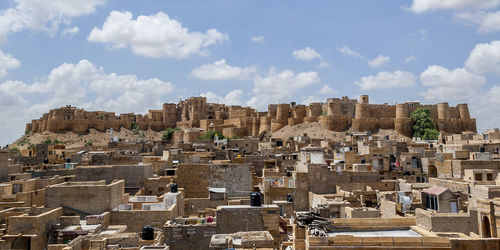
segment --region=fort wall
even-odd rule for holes
[[[270,133],[278,130],[288,125],[292,126],[302,123],[319,122],[326,129],[334,131],[345,131],[352,128],[357,131],[370,131],[374,132],[380,129],[394,129],[401,134],[411,137],[412,133],[412,121],[409,115],[418,108],[429,108],[430,116],[437,130],[449,133],[459,133],[465,131],[476,132],[476,120],[471,118],[467,104],[459,104],[454,107],[445,102],[432,105],[425,105],[418,102],[408,102],[394,105],[384,104],[370,104],[368,95],[361,95],[359,101],[348,97],[336,98],[328,98],[326,103],[311,103],[307,106],[284,103],[268,105],[268,110],[264,112],[259,112],[252,108],[239,106],[227,106],[223,104],[206,103],[206,97],[191,97],[177,104],[164,103],[161,110],[151,110],[145,115],[130,113],[117,115],[113,112],[95,111],[87,111],[70,106],[51,110],[38,119],[26,124],[26,130],[40,133],[45,131],[54,132],[72,131],[78,133],[86,133],[90,128],[103,132],[109,129],[118,130],[122,128],[160,131],[176,127],[183,129],[199,127],[206,131],[211,129],[209,124],[213,124],[215,131],[225,130],[233,136],[257,136],[263,132]]]

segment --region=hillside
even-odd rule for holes
[[[78,134],[70,131],[62,133],[55,133],[46,131],[41,133],[31,133],[23,136],[10,145],[8,147],[17,147],[21,149],[25,149],[31,144],[38,144],[48,139],[62,141],[66,146],[66,148],[80,148],[85,146],[85,144],[91,141],[93,146],[100,147],[105,147],[110,139],[110,134],[101,132],[91,128],[88,133],[82,134]],[[120,131],[114,131],[112,136],[117,136],[123,140],[127,140],[132,142],[144,140],[146,141],[159,140],[161,139],[161,132],[157,132],[149,130],[145,131],[139,131],[139,133],[135,133],[130,130],[122,128]]]
[[[347,131],[343,132],[336,132],[324,129],[319,122],[315,122],[311,123],[303,123],[292,126],[288,125],[273,133],[272,132],[272,137],[276,137],[284,139],[288,139],[289,137],[293,137],[301,135],[305,133],[312,138],[326,139],[333,140],[342,140],[346,136],[346,132],[352,133],[353,129],[352,128]],[[401,138],[408,138],[398,133],[394,130],[380,130],[376,135],[383,136],[388,136],[392,140],[398,140]]]
[[[110,139],[109,133],[100,132],[94,129],[90,129],[88,133],[82,134],[78,134],[70,131],[62,133],[55,133],[46,131],[41,133],[32,133],[22,136],[8,147],[17,147],[21,149],[25,149],[31,144],[35,144],[42,143],[49,138],[52,141],[56,140],[64,143],[68,149],[84,147],[87,143],[92,142],[93,147],[105,147]],[[285,139],[298,136],[307,133],[309,137],[314,138],[334,140],[340,141],[346,137],[346,132],[353,133],[352,129],[345,132],[336,132],[324,129],[317,121],[312,123],[303,123],[293,126],[286,126],[271,134],[274,137]],[[156,132],[151,130],[135,132],[123,128],[119,131],[114,131],[112,136],[117,136],[118,138],[132,142],[137,142],[143,140],[148,141],[161,140],[161,132]],[[392,130],[381,130],[375,135],[385,136],[389,136],[391,140],[398,140],[401,138],[408,138]]]

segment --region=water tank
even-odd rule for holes
[[[252,192],[250,195],[250,205],[253,206],[261,206],[262,204],[262,194],[259,192]]]
[[[143,226],[142,229],[142,233],[141,235],[143,240],[154,240],[154,228],[148,225],[149,226]]]
[[[486,153],[485,147],[483,146],[481,147],[480,148],[480,152],[484,153],[485,151]]]
[[[48,164],[49,162],[50,161],[46,158],[44,158],[43,162],[44,164]]]
[[[291,194],[287,194],[287,202],[293,202],[293,195]]]
[[[172,183],[171,185],[170,183],[170,192],[173,193],[177,193],[178,191],[178,185],[176,183]]]
[[[66,163],[71,163],[71,159],[69,158],[67,158],[66,161]]]
[[[361,158],[361,164],[365,164],[366,163],[366,159],[365,158]]]
[[[289,171],[286,171],[286,177],[291,177],[292,175],[293,174]]]

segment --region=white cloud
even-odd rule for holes
[[[422,41],[427,40],[428,36],[427,37],[428,30],[423,28],[421,29],[420,29],[415,32],[409,34],[413,39],[417,39],[422,40]]]
[[[327,85],[323,85],[323,86],[317,93],[322,95],[337,94],[338,94],[338,91],[337,91],[333,89],[329,86]]]
[[[1,78],[5,77],[8,73],[9,68],[10,69],[14,69],[20,67],[21,65],[20,61],[13,57],[12,55],[4,53],[1,49],[0,52],[0,78]]]
[[[318,67],[321,68],[329,68],[331,67],[330,63],[326,62],[327,61],[322,61],[319,65],[318,63]]]
[[[469,104],[471,116],[477,118],[477,124],[478,130],[483,130],[496,127],[500,124],[500,109],[496,108],[500,105],[500,85],[496,85],[488,89],[483,89],[480,87],[486,83],[486,77],[482,73],[500,73],[500,41],[494,41],[490,43],[477,44],[470,54],[465,63],[465,68],[458,68],[451,70],[441,66],[434,65],[429,67],[421,73],[420,78],[423,85],[429,87],[426,91],[420,94],[425,100],[435,102],[441,101],[452,102],[464,102]]]
[[[71,23],[69,19],[94,13],[96,11],[96,7],[105,4],[106,0],[26,0],[15,0],[17,6],[0,11],[0,42],[6,42],[7,34],[11,32],[16,32],[27,29],[34,31],[45,31],[54,32],[58,30],[61,24],[67,25]]]
[[[320,103],[325,101],[324,98],[323,98],[316,96],[309,96],[302,98],[302,99],[301,103],[305,105],[309,105],[311,103]]]
[[[249,79],[250,75],[256,71],[256,68],[252,66],[248,67],[240,68],[242,67],[231,66],[227,64],[225,59],[220,59],[222,60],[217,61],[212,64],[208,64],[200,66],[192,70],[191,76],[201,79],[206,80],[215,80],[238,79]]]
[[[482,84],[485,82],[485,77],[480,75],[475,74],[470,72],[464,68],[459,68],[452,70],[450,70],[444,67],[436,65],[431,65],[426,70],[421,73],[420,77],[423,85],[431,87],[442,86],[446,86],[462,88],[472,88]]]
[[[407,57],[406,57],[404,61],[406,63],[408,63],[418,60],[415,56],[411,55]]]
[[[468,100],[471,117],[477,118],[477,126],[479,130],[483,129],[482,130],[494,128],[498,128],[500,123],[500,109],[496,108],[500,106],[500,86],[496,85],[484,92],[480,92],[478,93]]]
[[[302,60],[312,60],[317,58],[321,58],[321,56],[318,52],[313,49],[309,47],[306,47],[306,48],[293,51],[292,53],[295,59]]]
[[[364,59],[364,56],[361,54],[351,49],[347,46],[343,46],[342,48],[338,48],[336,49],[346,57],[352,57],[357,58]]]
[[[449,10],[472,9],[485,9],[492,8],[496,7],[500,5],[500,0],[414,0],[409,10],[415,13],[422,13],[431,11],[442,10]]]
[[[495,73],[500,74],[500,41],[493,41],[490,43],[485,43],[477,44],[474,48],[470,53],[468,58],[465,63],[465,66],[470,70],[476,73]]]
[[[82,60],[75,64],[65,63],[53,69],[49,75],[31,84],[27,84],[19,81],[7,81],[0,84],[0,116],[13,118],[12,122],[6,123],[0,122],[3,126],[0,135],[1,140],[14,140],[23,133],[25,123],[37,118],[51,109],[67,105],[77,106],[89,110],[103,110],[124,113],[134,112],[139,113],[145,113],[148,109],[161,106],[167,95],[173,92],[175,87],[172,83],[162,81],[156,78],[143,80],[134,75],[118,75],[114,73],[106,73],[103,68],[98,67],[87,60]]]
[[[101,28],[94,28],[88,37],[89,42],[94,42],[111,44],[113,48],[123,48],[130,47],[135,54],[156,58],[184,58],[194,54],[208,54],[206,48],[212,45],[224,42],[229,40],[229,36],[214,29],[209,29],[205,33],[197,32],[191,32],[178,21],[170,18],[167,14],[160,12],[154,15],[146,16],[140,15],[134,21],[132,13],[126,12],[112,11]]]
[[[374,68],[381,67],[385,65],[390,61],[390,57],[381,55],[379,55],[379,56],[367,62],[367,65],[370,67]]]
[[[374,76],[366,76],[355,82],[354,84],[360,86],[360,90],[368,90],[377,89],[392,88],[407,87],[415,85],[416,77],[411,72],[403,71],[398,71],[391,72],[378,72],[378,74]]]
[[[64,36],[72,36],[78,33],[79,32],[79,28],[75,26],[76,27],[68,28],[66,29],[61,32],[61,35]]]
[[[463,21],[465,24],[472,25],[478,25],[478,33],[488,33],[498,31],[500,30],[500,11],[494,12],[478,11],[476,12],[465,12],[459,13],[453,16],[459,21]]]
[[[214,103],[222,103],[228,105],[241,105],[241,99],[243,95],[243,91],[241,90],[235,89],[237,90],[233,90],[228,93],[223,97],[220,96],[210,91],[202,94],[199,96],[205,97],[207,98],[207,102]]]
[[[466,100],[474,95],[475,90],[478,86],[483,84],[486,80],[484,76],[478,75],[471,72],[464,68],[459,68],[452,70],[450,70],[444,67],[436,65],[432,65],[422,72],[420,76],[421,81],[424,86],[430,87],[427,91],[421,94],[426,100],[433,101],[457,101]]]
[[[289,100],[293,94],[299,90],[312,84],[320,82],[321,80],[317,73],[313,71],[297,73],[297,74],[291,70],[285,70],[281,72],[277,72],[275,68],[271,68],[267,76],[263,77],[257,75],[254,79],[254,87],[252,91],[255,95],[246,104],[260,109],[264,109],[268,103],[276,103],[282,101]]]
[[[251,41],[258,43],[264,43],[265,38],[263,37],[265,36],[253,36],[251,39]]]

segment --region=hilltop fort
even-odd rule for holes
[[[325,129],[333,131],[345,131],[351,128],[357,131],[376,131],[380,129],[392,129],[405,136],[412,137],[412,121],[409,115],[416,109],[421,107],[430,109],[430,115],[437,130],[449,133],[460,133],[466,131],[476,132],[476,120],[470,117],[467,104],[459,104],[454,108],[445,103],[440,103],[433,105],[424,105],[417,102],[408,102],[394,105],[384,104],[369,104],[369,95],[361,95],[359,101],[345,96],[341,98],[328,98],[325,103],[311,103],[307,105],[300,105],[293,103],[270,104],[267,111],[261,113],[250,107],[232,106],[207,102],[205,97],[192,97],[178,103],[167,103],[163,104],[162,110],[151,110],[145,115],[130,113],[117,115],[113,112],[97,111],[87,111],[70,106],[63,107],[51,110],[40,118],[26,125],[26,131],[39,132],[59,132],[72,131],[78,133],[84,133],[93,128],[103,132],[111,128],[115,130],[122,128],[161,131],[175,127],[183,129],[199,127],[206,131],[211,130],[221,131],[226,137],[235,136],[239,137],[250,136],[256,137],[263,134],[274,132],[287,125],[293,126],[302,123],[319,122]]]

